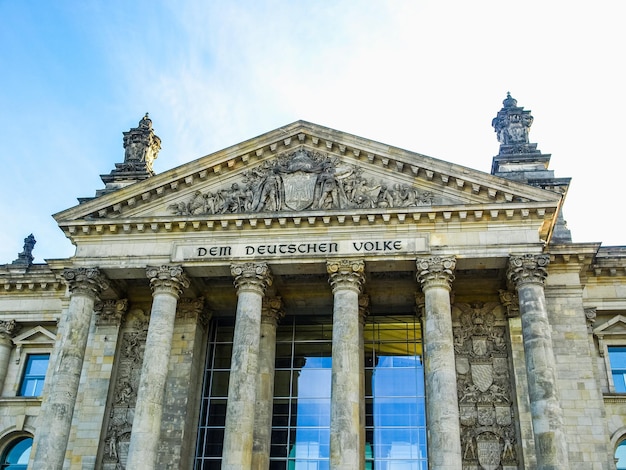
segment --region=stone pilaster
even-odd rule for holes
[[[360,260],[334,260],[326,263],[334,299],[333,320],[331,401],[330,444],[330,468],[334,470],[359,469],[364,453],[362,434],[361,410],[364,389],[361,385],[363,362],[360,350],[362,343],[358,335],[362,330],[359,318],[359,298],[365,282],[364,272],[365,264]]]
[[[252,461],[252,470],[267,470],[269,466],[271,435],[271,424],[273,411],[274,380],[276,345],[276,336],[277,322],[285,315],[282,306],[282,301],[280,297],[264,298],[262,306],[262,310],[257,382],[254,434]]]
[[[161,266],[159,267],[147,267],[146,271],[153,293],[153,299],[139,386],[126,467],[130,469],[138,468],[155,468],[160,433],[164,394],[172,343],[172,339],[178,299],[183,289],[189,286],[189,281],[180,266]]]
[[[229,383],[222,465],[223,470],[251,469],[254,433],[257,373],[259,356],[262,309],[262,302],[266,289],[273,283],[269,267],[264,263],[244,263],[230,266],[238,297]]]
[[[122,299],[108,300],[96,302],[94,309],[96,315],[95,328],[91,327],[85,356],[89,358],[96,357],[100,360],[92,360],[84,364],[83,372],[84,376],[78,394],[77,403],[89,403],[90,406],[82,408],[81,412],[74,415],[70,437],[71,446],[66,453],[66,460],[70,461],[70,469],[79,468],[90,468],[94,466],[101,438],[101,432],[106,416],[106,406],[112,372],[112,364],[114,360],[120,327],[129,305],[128,299]]]
[[[510,256],[507,277],[516,288],[518,295],[527,373],[530,403],[538,468],[544,470],[569,468],[567,446],[563,426],[563,414],[558,397],[555,362],[551,334],[551,327],[548,320],[544,289],[549,261],[549,255],[528,255]]]
[[[428,442],[429,464],[432,468],[453,470],[462,468],[459,413],[457,390],[450,296],[456,262],[454,257],[429,257],[417,259],[417,280],[420,284],[424,294],[423,339],[427,423],[428,427]]]
[[[359,296],[359,349],[360,359],[359,359],[361,366],[359,371],[360,373],[360,388],[359,395],[361,399],[360,404],[360,418],[361,422],[360,431],[360,444],[362,451],[360,455],[360,468],[365,469],[366,434],[365,429],[366,417],[365,394],[366,389],[365,366],[365,355],[364,330],[367,316],[369,315],[369,309],[370,299],[368,295],[363,294]]]
[[[3,388],[8,369],[10,357],[13,347],[12,337],[16,328],[16,324],[15,320],[10,320],[6,321],[0,321],[0,394]]]
[[[108,282],[97,268],[65,269],[63,275],[69,287],[70,299],[68,310],[62,321],[62,335],[57,344],[56,360],[48,374],[48,381],[44,389],[44,396],[35,434],[34,453],[32,468],[44,470],[57,470],[62,468],[66,451],[85,353],[91,319],[96,299],[102,291],[108,288]]]

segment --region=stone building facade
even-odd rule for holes
[[[603,247],[598,243],[573,243],[561,213],[570,179],[556,178],[545,155],[528,139],[533,117],[509,95],[492,123],[501,147],[488,174],[303,121],[293,123],[158,175],[151,168],[161,146],[147,115],[124,136],[125,160],[102,178],[106,187],[53,217],[76,248],[74,257],[33,264],[34,236],[27,237],[18,259],[0,267],[0,446],[1,468],[60,469],[483,469],[617,469],[626,425],[626,247]]]

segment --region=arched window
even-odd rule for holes
[[[26,470],[29,461],[33,440],[31,437],[22,437],[22,438],[12,442],[3,453],[0,468],[2,470]]]
[[[615,458],[617,470],[626,470],[626,439],[622,440],[616,449]]]

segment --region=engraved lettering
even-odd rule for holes
[[[245,247],[246,253],[246,255],[250,255],[254,254],[255,250],[253,246],[247,246]]]
[[[207,252],[206,248],[200,247],[199,246],[197,256],[200,257],[206,256]]]

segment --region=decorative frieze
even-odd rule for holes
[[[318,153],[301,149],[265,162],[260,166],[244,172],[241,183],[232,183],[230,187],[211,192],[204,193],[197,191],[185,202],[181,202],[168,206],[171,212],[178,215],[203,215],[262,212],[316,210],[377,208],[395,208],[429,206],[433,204],[434,194],[428,191],[420,191],[405,184],[393,184],[364,177],[361,166],[344,164],[339,159]]]

